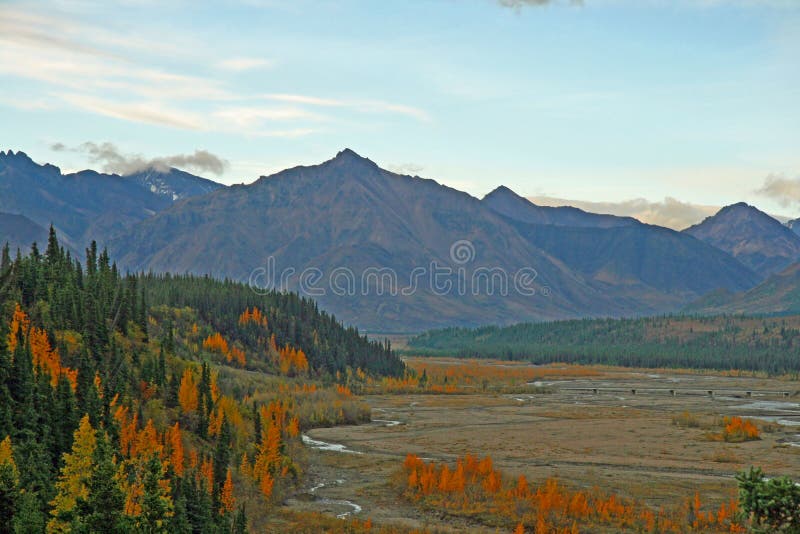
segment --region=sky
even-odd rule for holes
[[[0,0],[0,149],[23,150],[37,161],[54,163],[67,172],[87,168],[123,173],[154,163],[173,165],[227,184],[246,183],[288,167],[320,163],[346,146],[390,170],[430,178],[480,197],[501,184],[545,204],[571,203],[615,213],[633,209],[650,221],[682,228],[726,204],[745,201],[773,214],[800,217],[800,0],[379,0],[227,0],[223,2],[176,0],[52,0],[30,1]]]

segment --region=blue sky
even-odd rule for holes
[[[142,161],[204,151],[192,171],[226,183],[248,182],[286,167],[321,162],[346,146],[390,169],[427,176],[480,197],[501,183],[545,203],[558,199],[603,203],[607,211],[635,198],[657,210],[670,210],[668,197],[684,211],[745,200],[771,212],[800,217],[800,1],[694,0],[600,0],[538,2],[519,0],[312,1],[230,0],[223,2],[155,1],[11,1],[0,2],[0,147],[27,151],[35,160],[52,162],[69,171],[89,167],[119,170]],[[223,171],[207,165],[210,156],[226,161]]]

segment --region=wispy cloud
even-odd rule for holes
[[[415,107],[375,100],[325,98],[313,96],[297,94],[279,94],[271,93],[261,95],[263,99],[278,101],[321,107],[342,108],[347,108],[365,113],[392,113],[404,115],[411,117],[423,122],[427,122],[431,120],[429,114],[423,110]]]
[[[273,61],[261,58],[243,57],[236,57],[222,60],[217,63],[218,68],[236,72],[240,72],[271,67],[274,63]]]
[[[86,95],[74,94],[65,94],[60,98],[76,107],[93,113],[129,121],[189,130],[208,130],[208,125],[202,117],[194,113],[179,110],[174,107],[165,107],[162,103],[145,101],[125,102],[115,101]]]
[[[770,174],[765,179],[763,184],[756,192],[756,193],[774,200],[784,207],[794,206],[800,204],[800,176],[790,178],[783,174]]]
[[[222,121],[234,126],[250,131],[254,128],[262,126],[266,122],[282,122],[303,119],[314,121],[325,121],[326,117],[304,109],[295,107],[282,108],[253,106],[244,106],[240,107],[230,107],[222,109],[214,113],[214,116]]]
[[[193,57],[185,50],[192,46],[175,48],[159,39],[147,39],[142,32],[131,38],[90,23],[88,19],[38,13],[27,7],[0,4],[0,74],[42,83],[41,93],[24,100],[10,96],[0,97],[4,105],[30,110],[30,102],[46,102],[48,107],[68,107],[121,120],[189,130],[216,131],[245,135],[298,136],[319,131],[318,123],[324,121],[330,125],[353,119],[342,115],[344,111],[366,114],[403,116],[419,121],[429,121],[426,111],[399,103],[368,99],[337,99],[300,95],[251,93],[232,86],[215,76],[202,74],[209,69],[243,72],[271,67],[273,60],[248,56],[208,57],[214,52],[206,50]],[[341,110],[338,114],[324,115],[315,111],[316,107],[335,107]],[[170,68],[159,67],[164,58],[170,58]],[[291,105],[265,106],[265,100]]]
[[[100,165],[103,171],[125,175],[129,175],[142,170],[155,169],[161,172],[166,172],[172,167],[190,171],[220,175],[225,171],[229,164],[226,160],[206,150],[196,150],[191,154],[181,154],[152,158],[147,158],[140,154],[130,154],[122,152],[117,146],[109,142],[98,143],[86,142],[74,148],[67,147],[64,143],[57,142],[51,145],[51,150],[58,152],[69,151],[82,153],[86,155],[90,163]]]

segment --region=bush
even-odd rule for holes
[[[800,486],[786,476],[769,479],[765,477],[760,469],[751,467],[749,471],[740,472],[736,477],[739,484],[739,499],[741,512],[752,522],[753,532],[772,533],[779,532],[793,534],[800,534]]]

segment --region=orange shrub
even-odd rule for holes
[[[570,490],[554,479],[548,479],[540,486],[532,486],[523,476],[507,483],[499,471],[495,469],[490,457],[479,459],[469,454],[457,461],[455,469],[448,465],[425,461],[414,455],[408,454],[403,462],[405,495],[415,501],[423,501],[427,506],[440,507],[451,513],[459,513],[476,517],[476,513],[491,515],[518,532],[524,532],[527,525],[535,534],[593,532],[602,526],[602,530],[643,532],[650,533],[673,532],[744,532],[734,517],[737,506],[735,500],[721,506],[716,510],[704,510],[699,494],[672,510],[655,511],[642,503],[599,491]]]
[[[725,426],[722,434],[723,440],[730,442],[737,442],[755,440],[760,439],[760,432],[758,428],[752,421],[736,416],[729,418],[724,418],[724,422]]]

